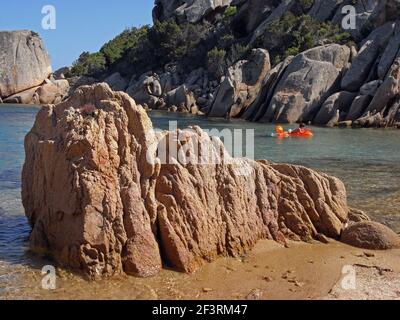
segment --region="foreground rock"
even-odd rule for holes
[[[49,77],[52,71],[49,57],[42,41],[36,33],[26,30],[21,31],[4,31],[0,32],[0,86],[0,98],[6,98],[15,94],[40,85]]]
[[[56,106],[47,105],[39,112],[34,126],[25,141],[26,159],[23,171],[22,197],[27,216],[32,227],[30,244],[33,251],[51,254],[59,264],[82,272],[93,277],[125,273],[141,276],[155,275],[161,268],[163,263],[178,271],[193,272],[206,262],[221,256],[237,256],[248,251],[261,239],[273,239],[284,244],[287,239],[310,241],[320,234],[338,239],[348,218],[345,187],[338,179],[301,167],[244,159],[231,159],[219,139],[212,139],[197,127],[181,131],[155,134],[150,120],[142,107],[137,105],[126,93],[115,93],[105,84],[80,87],[69,100]],[[197,150],[202,160],[201,164],[181,160],[182,155],[193,157]],[[170,145],[176,141],[179,157],[160,146]]]
[[[50,252],[60,264],[82,271],[93,276],[120,273],[123,269],[127,272],[144,276],[153,275],[161,269],[161,260],[154,232],[157,208],[154,197],[156,166],[148,164],[146,160],[147,149],[156,142],[149,119],[143,109],[139,107],[125,94],[114,94],[105,84],[91,87],[82,87],[66,102],[55,107],[51,105],[46,106],[39,112],[35,125],[26,138],[26,163],[23,170],[23,202],[32,227],[31,246],[33,250],[41,252]]]
[[[376,222],[368,221],[363,221],[351,225],[343,231],[341,237],[341,241],[347,244],[357,247],[365,249],[378,250],[384,250],[391,249],[400,248],[400,236],[393,231],[387,227],[383,225]]]

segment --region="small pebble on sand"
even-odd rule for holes
[[[264,279],[263,280],[267,282],[272,282],[274,279],[272,277],[266,276],[262,278]]]

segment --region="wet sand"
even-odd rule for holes
[[[123,276],[95,282],[90,282],[63,270],[58,270],[57,290],[41,290],[42,276],[40,270],[25,266],[1,266],[1,268],[9,268],[12,273],[7,275],[6,269],[0,271],[0,299],[161,299],[180,299],[213,300],[226,299],[230,300],[241,299],[263,299],[267,300],[286,299],[400,299],[400,250],[382,251],[370,251],[351,247],[335,242],[329,244],[313,243],[315,244],[291,243],[288,249],[270,241],[261,241],[252,252],[242,258],[222,258],[203,267],[199,272],[190,275],[164,270],[156,277],[145,279]],[[356,289],[346,290],[342,288],[343,268],[347,265],[354,266],[356,274]]]

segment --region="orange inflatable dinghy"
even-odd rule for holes
[[[314,136],[313,132],[309,129],[303,129],[302,132],[298,131],[290,132],[288,132],[289,137],[304,137],[309,138]]]
[[[282,138],[295,137],[299,137],[310,138],[314,136],[313,132],[309,129],[306,128],[301,130],[297,130],[286,132],[282,126],[277,126],[275,132],[276,133],[272,133],[272,137]]]

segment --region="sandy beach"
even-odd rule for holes
[[[240,300],[316,299],[320,300],[385,299],[393,299],[400,300],[400,250],[382,251],[371,251],[354,248],[335,242],[320,244],[289,243],[289,248],[285,248],[271,241],[260,241],[251,253],[239,258],[222,258],[205,266],[198,272],[190,275],[164,270],[157,276],[145,279],[124,276],[96,282],[87,281],[82,278],[59,269],[56,290],[41,290],[41,270],[24,267],[14,268],[12,279],[0,279],[0,299],[54,299],[58,300],[73,299],[138,299],[147,300],[168,299],[221,300],[225,299]],[[355,271],[356,289],[347,290],[342,288],[343,277],[349,273],[342,273],[345,266],[353,266]]]

